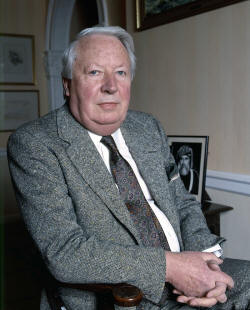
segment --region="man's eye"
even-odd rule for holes
[[[126,74],[126,72],[122,70],[120,70],[116,72],[120,75],[123,76],[127,75]]]
[[[92,70],[88,73],[90,73],[90,75],[96,75],[100,72],[97,70]]]

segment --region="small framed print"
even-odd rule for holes
[[[1,34],[0,34],[0,64],[1,68],[0,79],[0,84],[7,84],[11,85],[15,84],[30,85],[35,85],[34,54],[34,36],[28,35]]]
[[[157,0],[136,0],[136,29],[139,31],[147,29],[168,23],[195,15],[226,6],[247,0]]]
[[[39,117],[39,91],[32,91],[28,90],[24,91],[18,91],[0,90],[0,131],[13,131],[23,124],[27,122],[35,119]]]
[[[209,136],[168,136],[169,146],[177,164],[180,176],[184,184],[187,191],[196,196],[197,200],[202,203],[204,199],[205,191],[205,185],[207,162],[208,146]]]

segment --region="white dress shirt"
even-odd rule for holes
[[[172,252],[180,252],[180,247],[178,239],[176,234],[171,224],[165,215],[157,206],[151,196],[147,186],[144,181],[130,152],[123,137],[120,129],[117,129],[112,135],[115,142],[118,150],[121,155],[130,165],[133,170],[144,195],[144,196],[161,225],[169,244],[170,248]],[[111,173],[109,161],[109,150],[104,144],[100,142],[102,136],[97,135],[89,131],[90,138],[91,138],[104,162],[109,172]],[[221,250],[221,246],[217,245],[204,251],[209,252],[214,252],[218,257],[220,254],[216,252]]]

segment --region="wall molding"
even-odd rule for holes
[[[207,170],[206,183],[206,187],[209,188],[224,191],[243,195],[250,196],[250,175],[237,174],[233,173],[224,172],[211,170]]]

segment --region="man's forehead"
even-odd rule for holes
[[[92,34],[84,37],[79,40],[76,49],[76,55],[75,64],[77,63],[81,65],[85,62],[85,66],[88,63],[94,63],[97,61],[103,63],[107,63],[107,61],[110,65],[121,66],[130,66],[129,54],[127,50],[122,43],[117,37],[111,35],[101,34]]]
[[[87,35],[79,39],[77,46],[77,48],[81,48],[92,47],[104,44],[110,44],[118,46],[125,48],[120,40],[116,37],[111,35],[105,34],[89,34],[91,35]]]

